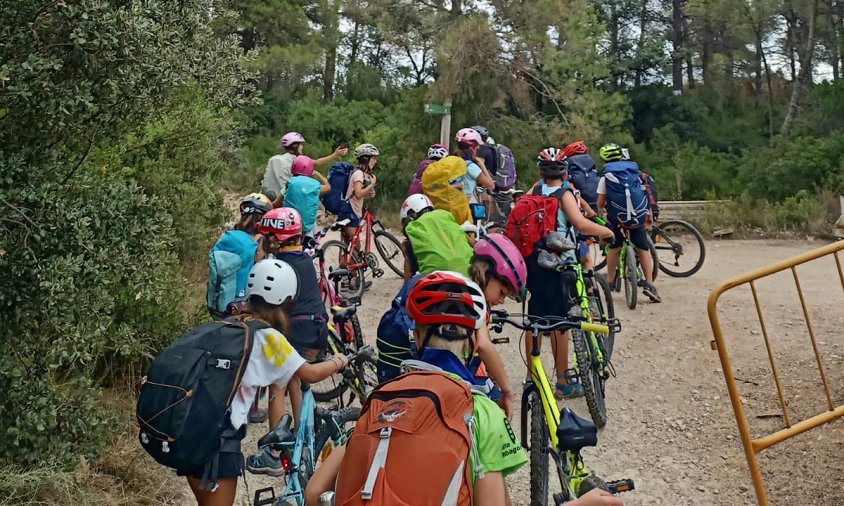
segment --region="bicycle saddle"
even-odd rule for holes
[[[348,226],[350,222],[350,219],[344,219],[336,222],[332,225],[331,229],[337,231],[343,229],[343,228]]]
[[[352,305],[354,306],[344,307],[335,306],[331,308],[332,318],[334,322],[342,323],[346,321],[354,315],[355,315],[357,310],[357,306]]]
[[[289,414],[285,414],[279,421],[277,425],[269,432],[260,438],[258,442],[258,448],[270,447],[274,449],[278,449],[277,446],[294,443],[296,438],[291,429],[292,421],[292,416]]]
[[[349,274],[348,269],[338,268],[331,268],[328,274],[328,279],[333,282],[348,276]]]
[[[577,416],[571,409],[566,407],[561,410],[561,419],[557,430],[558,446],[560,450],[567,451],[578,452],[584,447],[597,445],[597,428],[592,421]]]

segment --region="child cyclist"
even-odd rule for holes
[[[236,495],[238,477],[242,474],[242,456],[239,443],[245,436],[249,408],[260,387],[273,385],[284,389],[293,378],[311,382],[320,381],[341,370],[349,361],[343,356],[336,356],[333,360],[317,364],[309,364],[293,349],[285,336],[287,332],[288,311],[299,290],[299,282],[296,272],[290,265],[278,260],[268,259],[256,263],[249,274],[246,303],[234,319],[241,321],[260,319],[272,326],[255,332],[251,354],[236,395],[233,399],[228,417],[233,433],[231,440],[236,448],[226,445],[226,449],[218,454],[217,487],[207,491],[202,482],[206,464],[197,469],[183,469],[176,472],[181,476],[185,476],[199,506],[233,506]]]
[[[469,200],[470,203],[478,203],[476,189],[478,185],[489,190],[495,189],[494,181],[485,165],[483,158],[479,157],[477,153],[479,148],[484,142],[480,134],[476,131],[470,128],[463,128],[456,133],[455,140],[457,147],[456,155],[461,157],[465,162],[467,166],[467,172],[463,182],[463,190]]]
[[[624,240],[618,214],[614,213],[607,213],[607,206],[609,186],[607,182],[608,178],[617,178],[612,172],[614,167],[623,164],[630,164],[635,167],[636,177],[636,184],[640,184],[638,167],[629,160],[629,155],[625,157],[623,149],[616,144],[608,144],[600,148],[599,154],[604,163],[604,172],[598,183],[598,203],[599,211],[607,217],[607,221],[614,233],[613,240],[609,247],[607,258],[607,275],[610,286],[614,286],[621,280],[616,280],[616,274],[621,246]],[[652,302],[659,303],[661,299],[654,284],[653,273],[653,259],[650,253],[650,248],[645,223],[635,227],[627,228],[629,237],[634,246],[645,277],[643,284],[643,292]]]
[[[312,363],[324,349],[327,342],[327,317],[318,286],[318,281],[311,257],[303,252],[302,241],[302,221],[298,212],[291,208],[278,208],[266,213],[258,225],[258,231],[264,235],[264,249],[267,254],[288,264],[296,274],[299,281],[299,289],[296,296],[291,302],[288,309],[289,325],[288,339],[299,354]],[[253,473],[279,476],[284,472],[279,459],[268,450],[247,459],[246,468]],[[270,386],[269,427],[273,429],[284,413],[285,409],[284,398],[288,387]],[[302,399],[300,382],[294,380],[289,384],[289,389],[294,420],[298,420]]]
[[[349,185],[345,195],[352,208],[352,216],[339,216],[338,219],[351,219],[350,223],[343,231],[344,239],[348,240],[355,234],[363,216],[364,200],[374,198],[376,194],[374,188],[377,182],[377,176],[373,173],[380,152],[377,147],[368,143],[359,145],[355,149],[355,154],[357,161],[357,166],[349,178]]]
[[[417,166],[416,172],[408,188],[408,196],[423,193],[422,182],[422,176],[424,172],[430,164],[443,158],[448,156],[448,150],[443,144],[432,144],[428,149],[426,159],[421,161]]]
[[[466,357],[471,355],[473,334],[485,324],[487,311],[482,291],[475,283],[463,276],[453,272],[439,271],[422,276],[414,285],[407,298],[407,312],[414,322],[413,336],[421,361],[426,367],[473,385],[473,378],[466,366]],[[482,393],[472,393],[473,434],[477,451],[470,451],[466,458],[472,472],[473,504],[497,506],[507,504],[503,477],[517,471],[528,459],[500,408]],[[345,447],[335,450],[311,478],[306,489],[307,504],[316,506],[320,493],[336,488],[340,504],[344,498],[355,495],[364,483],[356,483],[351,469],[370,469],[370,462],[359,461],[360,449],[353,446],[355,442],[353,437],[351,450]],[[384,472],[390,482],[391,492],[407,501],[401,504],[433,504],[423,491],[428,484],[411,479],[397,480],[388,458]],[[435,446],[436,442],[418,445],[420,454],[401,456],[412,461],[425,458],[427,446]],[[405,363],[412,370],[419,366]],[[445,409],[458,407],[448,404]]]
[[[307,156],[301,155],[295,158],[292,165],[292,177],[288,183],[284,198],[283,207],[296,209],[302,218],[302,231],[304,236],[313,238],[313,232],[315,228],[320,196],[329,192],[331,187],[326,178],[320,173],[314,170],[314,161]]]
[[[566,181],[568,164],[561,150],[552,147],[542,150],[537,158],[541,181],[533,190],[534,195],[559,198],[556,226],[557,231],[574,240],[572,228],[576,229],[585,235],[596,236],[609,240],[614,236],[611,230],[585,218],[582,213],[578,200]],[[538,262],[538,252],[535,248],[533,253],[525,259],[527,266],[527,288],[531,295],[528,305],[528,314],[540,317],[567,317],[571,306],[571,298],[565,290],[562,272],[541,267]],[[568,347],[569,333],[553,332],[551,338],[552,348],[555,360],[555,398],[568,398],[580,396],[583,392],[582,386],[576,382],[570,382],[565,378],[568,367]],[[562,261],[575,263],[576,259],[574,250],[561,254]],[[532,334],[528,333],[525,342],[525,356],[529,357],[532,346]]]

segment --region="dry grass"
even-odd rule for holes
[[[27,470],[8,466],[0,468],[0,506],[44,506],[67,505],[82,506],[107,504],[112,506],[127,505],[146,506],[176,504],[181,504],[184,487],[174,486],[178,480],[174,474],[151,459],[142,449],[136,439],[135,427],[133,423],[125,433],[116,438],[111,448],[95,464],[82,459],[72,471],[63,470],[65,466],[45,464],[38,468]],[[126,396],[122,396],[126,409],[127,416],[133,410]]]

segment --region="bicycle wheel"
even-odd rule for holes
[[[588,341],[588,334],[573,328],[571,335],[577,361],[577,368],[588,408],[593,421],[597,427],[605,427],[607,420],[606,404],[604,396],[605,392],[603,374],[603,370]]]
[[[631,310],[635,308],[637,303],[638,289],[638,282],[637,269],[638,265],[635,251],[632,245],[628,244],[625,248],[624,269],[624,281],[625,298],[628,306]]]
[[[550,437],[539,393],[535,389],[529,394],[530,416],[530,506],[547,506],[549,490]]]
[[[611,290],[606,277],[602,274],[594,274],[595,286],[595,297],[599,314],[596,318],[600,318],[599,322],[603,324],[607,324],[615,318],[614,307],[614,302],[611,295]],[[610,361],[614,345],[615,333],[611,331],[608,335],[598,338],[603,344],[603,352],[605,356],[605,361]]]
[[[688,277],[696,273],[703,265],[706,253],[703,237],[694,226],[683,220],[671,220],[659,224],[651,231],[651,237],[656,249],[662,251],[662,259],[659,263],[659,269],[673,277]]]
[[[345,407],[335,412],[338,416],[338,421],[342,424],[340,428],[345,429],[349,423],[356,422],[360,415],[360,407]],[[328,442],[330,437],[330,430],[325,424],[321,424],[315,435],[314,442],[315,455],[320,455]]]
[[[648,236],[649,253],[650,252],[652,260],[652,278],[655,282],[659,271],[659,256],[652,239]]]
[[[365,287],[365,277],[363,263],[357,251],[350,251],[348,245],[338,240],[331,240],[322,244],[321,248],[326,267],[330,270],[340,268],[348,269],[350,272],[348,278],[341,280],[339,284],[338,295],[340,299],[351,300],[360,300]],[[354,266],[360,266],[349,269],[349,265]]]
[[[404,262],[405,258],[400,241],[390,233],[384,230],[377,230],[374,234],[374,243],[380,255],[394,273],[396,273],[399,277],[403,277],[404,273]]]

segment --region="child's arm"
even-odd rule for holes
[[[569,223],[582,233],[591,236],[596,236],[607,239],[614,239],[614,234],[609,228],[600,225],[584,217],[580,210],[577,200],[570,192],[566,191],[562,197],[563,211]]]
[[[503,396],[500,404],[509,420],[513,412],[513,395],[508,377],[502,360],[494,345],[490,339],[489,332],[485,326],[475,332],[477,352],[486,367],[490,378],[498,385],[502,392]]]
[[[348,359],[343,355],[334,355],[328,360],[323,362],[311,364],[312,363],[304,363],[296,372],[295,376],[309,383],[315,383],[327,378],[345,367],[348,363]]]
[[[321,186],[319,194],[322,195],[326,194],[331,191],[331,185],[326,182],[321,185]]]
[[[505,482],[502,473],[496,472],[486,472],[483,478],[476,479],[474,485],[474,504],[496,506],[504,506],[506,502]]]

